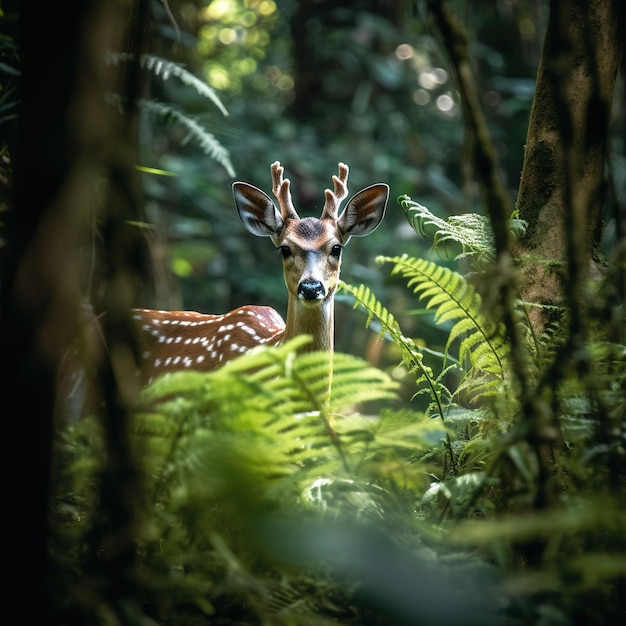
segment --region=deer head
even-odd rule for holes
[[[233,183],[233,193],[239,215],[245,227],[254,235],[270,238],[282,256],[285,283],[289,293],[286,338],[307,332],[314,335],[314,347],[332,347],[332,303],[338,282],[343,248],[353,236],[364,236],[372,232],[383,220],[390,188],[382,182],[368,187],[353,195],[339,215],[340,204],[347,196],[348,166],[340,162],[337,175],[332,176],[334,190],[325,189],[325,202],[320,218],[299,216],[293,204],[290,191],[290,181],[283,178],[284,168],[276,161],[271,165],[273,193],[278,202],[278,208],[267,194],[253,185],[241,182]],[[315,342],[315,333],[323,335],[323,341]],[[322,316],[306,313],[318,308]],[[325,328],[319,327],[323,320]]]

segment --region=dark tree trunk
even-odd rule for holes
[[[137,81],[131,70],[127,80],[105,62],[108,51],[129,51],[129,41],[138,38],[131,26],[146,23],[146,2],[127,3],[87,0],[74,5],[25,0],[19,4],[20,37],[17,43],[21,61],[21,107],[17,128],[13,195],[4,217],[6,246],[2,249],[0,307],[0,354],[3,360],[2,386],[4,439],[2,513],[4,536],[3,612],[15,623],[44,624],[53,622],[54,599],[50,597],[48,562],[49,514],[54,440],[57,370],[75,333],[81,298],[79,277],[83,268],[79,252],[94,209],[101,196],[118,203],[108,222],[108,233],[113,236],[120,233],[120,224],[133,215],[127,211],[136,197],[128,174],[135,162],[133,124],[106,103],[105,93]],[[116,503],[106,502],[112,521],[127,534],[134,514],[126,496],[131,472],[123,441],[114,441],[124,432],[125,398],[121,401],[111,403],[105,424],[110,426],[110,490]],[[117,302],[108,330],[108,340],[124,327],[122,312],[130,305],[132,290],[122,279],[121,265],[127,262],[129,245],[117,240],[119,255],[109,264],[106,303]],[[109,360],[100,366],[109,398],[119,398],[119,357],[116,370]],[[104,178],[112,181],[111,186],[123,191],[116,196],[95,183]],[[114,346],[122,354],[121,343],[132,345],[128,331]],[[124,545],[123,554],[128,556],[130,549]]]
[[[528,133],[517,205],[521,218],[528,222],[528,228],[517,253],[526,262],[523,269],[523,295],[526,300],[543,304],[561,304],[565,301],[576,309],[580,305],[584,280],[593,272],[601,231],[604,173],[608,151],[608,130],[617,72],[624,44],[619,31],[624,12],[621,0],[565,1],[553,0],[550,5],[550,17],[542,55]],[[536,311],[532,318],[539,330],[546,318]],[[550,264],[536,262],[549,259]]]
[[[68,313],[77,301],[77,285],[70,278],[84,197],[77,191],[73,177],[80,157],[70,115],[79,93],[81,80],[77,60],[85,56],[85,27],[97,2],[89,1],[69,6],[25,0],[20,5],[21,105],[12,206],[6,215],[5,227],[7,246],[3,250],[0,312],[0,352],[3,360],[4,452],[4,487],[2,501],[5,544],[4,611],[13,621],[43,624],[49,620],[46,578],[47,525],[56,369],[71,333]]]

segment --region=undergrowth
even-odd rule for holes
[[[484,305],[477,286],[494,259],[488,222],[474,215],[442,220],[404,196],[400,201],[416,233],[433,237],[434,246],[455,247],[465,273],[408,254],[378,259],[394,280],[402,279],[414,310],[429,310],[448,335],[443,351],[426,363],[423,346],[404,334],[398,321],[366,286],[341,285],[370,325],[374,320],[382,338],[398,349],[402,365],[414,379],[414,400],[426,396],[422,410],[402,402],[393,375],[352,356],[335,353],[330,386],[327,354],[295,355],[303,337],[278,347],[251,352],[212,373],[183,372],[159,378],[145,390],[129,427],[140,474],[139,525],[133,529],[137,560],[131,571],[138,594],[126,609],[144,624],[541,624],[608,623],[623,613],[626,566],[624,483],[626,348],[607,339],[599,325],[585,347],[585,371],[566,361],[554,387],[545,380],[562,353],[567,325],[554,323],[537,338],[528,324],[527,303],[518,302],[519,324],[527,343],[528,370],[517,372],[538,395],[533,405],[552,412],[559,432],[542,433],[551,444],[550,476],[544,475],[537,460],[537,435],[522,418],[524,400],[511,380],[508,336],[502,324]],[[98,507],[107,459],[96,417],[70,424],[59,436],[52,550],[53,592],[66,596],[58,611],[96,625],[123,622],[88,570],[114,552],[119,537],[111,536],[94,555],[90,537],[103,525]],[[537,494],[547,480],[557,487],[557,505],[538,507]],[[522,232],[524,224],[512,219],[511,233]]]

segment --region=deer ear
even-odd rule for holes
[[[283,219],[270,198],[265,192],[247,183],[241,182],[235,182],[232,187],[234,199],[239,216],[247,230],[256,236],[265,237],[276,237],[283,228]]]
[[[366,188],[357,193],[351,198],[338,219],[337,224],[341,232],[347,240],[350,236],[365,236],[372,232],[380,223],[384,216],[389,195],[389,186],[383,183],[379,183]]]

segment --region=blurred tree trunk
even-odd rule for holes
[[[580,308],[586,277],[598,275],[597,259],[601,230],[601,215],[611,107],[619,63],[623,52],[623,26],[624,10],[622,0],[591,0],[587,1],[553,0],[550,4],[550,16],[540,64],[526,145],[517,205],[521,218],[528,222],[528,229],[516,252],[524,260],[522,293],[525,300],[549,305],[567,303],[576,317]],[[530,318],[538,331],[548,318],[540,311],[533,310]]]
[[[129,241],[119,237],[124,221],[132,217],[134,148],[133,123],[106,102],[105,94],[135,82],[137,77],[129,64],[122,71],[105,63],[109,51],[129,51],[146,21],[146,1],[110,2],[95,0],[69,4],[24,0],[19,4],[20,37],[17,45],[21,62],[21,108],[18,120],[13,191],[5,219],[6,246],[2,249],[0,307],[0,354],[3,360],[2,386],[4,435],[2,516],[5,533],[3,592],[3,610],[13,623],[44,624],[54,622],[50,611],[61,602],[50,597],[50,572],[48,568],[49,514],[53,457],[55,390],[58,367],[75,334],[81,299],[80,276],[84,263],[79,254],[87,229],[92,228],[92,212],[99,202],[115,206],[102,223],[104,243],[119,250],[104,266],[103,303],[114,306],[106,332],[113,358],[99,365],[104,392],[111,401],[104,424],[108,427],[110,441],[122,436],[109,450],[108,498],[102,498],[103,507],[108,507],[113,532],[120,528],[128,539],[116,548],[127,562],[133,513],[127,497],[132,471],[123,438],[128,396],[118,384],[129,368],[121,363],[133,339],[124,315],[132,301],[132,276],[128,278]],[[125,584],[119,576],[121,567],[109,569],[110,586]]]

